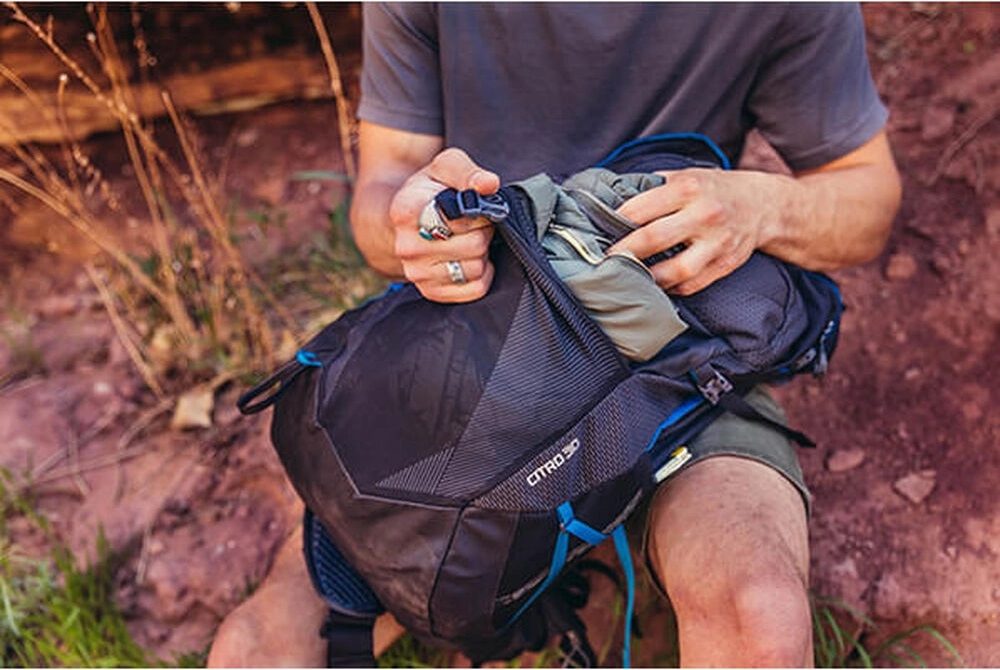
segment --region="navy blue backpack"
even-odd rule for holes
[[[384,608],[421,641],[462,651],[474,662],[506,658],[546,645],[554,632],[569,634],[571,646],[587,648],[577,621],[561,603],[562,575],[594,546],[612,537],[630,585],[634,575],[622,523],[684,459],[686,443],[725,410],[770,423],[742,398],[757,383],[783,381],[805,371],[821,375],[835,346],[842,303],[832,280],[756,252],[744,266],[695,295],[676,299],[677,310],[689,328],[646,363],[626,360],[552,270],[538,241],[530,205],[516,185],[503,187],[494,200],[510,210],[498,227],[490,257],[497,271],[489,293],[479,301],[444,305],[425,300],[412,284],[394,285],[387,293],[338,318],[306,344],[296,357],[240,399],[240,409],[249,414],[273,405],[272,441],[295,488],[311,512],[306,525],[306,553],[316,587],[331,605],[331,664],[371,665],[370,624]],[[690,135],[643,139],[618,149],[602,165],[619,173],[700,166],[729,167],[715,146]],[[629,589],[624,665],[628,665],[632,594]],[[808,445],[804,436],[776,423],[776,428]]]

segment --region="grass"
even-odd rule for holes
[[[4,651],[3,664],[24,667],[137,667],[150,665],[149,656],[130,637],[122,615],[113,601],[114,583],[114,561],[102,538],[98,538],[99,559],[96,563],[82,570],[77,567],[75,556],[63,547],[55,550],[52,564],[38,562],[18,554],[15,547],[6,543],[0,550],[0,592],[2,596],[3,614],[0,620],[0,638]]]
[[[153,660],[130,636],[123,616],[114,600],[117,562],[102,534],[96,538],[96,562],[81,569],[71,551],[54,540],[47,521],[33,511],[32,501],[22,496],[11,496],[4,482],[10,481],[9,473],[2,472],[0,478],[0,636],[1,662],[6,667],[139,667],[152,665]],[[26,521],[47,538],[54,548],[50,559],[42,560],[27,555],[11,541],[9,522],[17,517]]]
[[[929,624],[920,624],[884,637],[881,642],[868,646],[866,640],[882,637],[878,626],[862,612],[842,601],[830,598],[812,597],[812,616],[816,666],[823,668],[850,667],[928,667],[928,662],[918,650],[917,644],[936,646],[954,661],[954,667],[964,667],[964,662],[955,648],[937,628]]]

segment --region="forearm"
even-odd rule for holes
[[[764,190],[766,203],[775,210],[763,222],[758,248],[775,256],[809,269],[829,271],[865,263],[875,258],[885,245],[901,199],[900,180],[885,133],[879,133],[866,144],[848,155],[811,172],[800,173],[796,177],[770,176],[774,190]]]
[[[866,164],[846,167],[793,177],[774,175],[747,176],[761,181],[757,188],[768,195],[762,201],[769,210],[764,218],[758,249],[811,270],[829,271],[861,264],[874,259],[884,247],[899,205],[900,188],[894,165]]]

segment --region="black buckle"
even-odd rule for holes
[[[733,385],[728,379],[716,370],[712,369],[710,378],[705,381],[696,380],[696,384],[698,389],[701,393],[712,405],[716,405],[723,395],[733,390]]]
[[[510,212],[509,206],[503,196],[498,193],[486,196],[480,194],[474,190],[468,189],[459,192],[453,189],[446,189],[438,194],[435,198],[436,205],[446,219],[451,220],[463,217],[474,218],[483,217],[494,223],[499,223],[505,220]]]

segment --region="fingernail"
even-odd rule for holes
[[[477,191],[481,188],[494,188],[494,175],[486,170],[481,170],[474,173],[470,179],[470,187]]]

